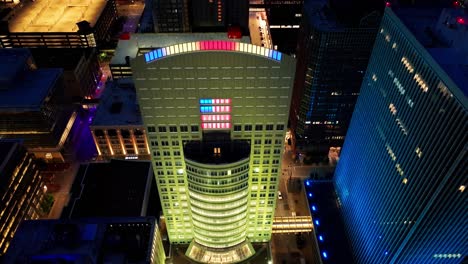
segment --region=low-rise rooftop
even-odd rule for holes
[[[126,62],[125,56],[129,56],[132,59],[139,55],[139,51],[147,52],[154,49],[173,45],[183,43],[207,40],[224,40],[237,41],[250,44],[250,38],[245,36],[240,39],[229,39],[227,32],[221,33],[157,33],[131,34],[129,39],[123,40],[119,40],[114,56],[109,64],[125,64]]]
[[[29,51],[22,49],[0,49],[0,111],[22,111],[25,109],[39,109],[43,102],[47,97],[53,87],[62,74],[63,70],[54,68],[46,69],[32,69],[27,65],[28,60],[32,60]]]
[[[91,163],[81,166],[77,173],[74,183],[71,190],[72,196],[69,203],[62,214],[62,218],[99,217],[126,217],[145,216],[150,195],[151,182],[153,177],[151,165],[150,161],[135,161],[111,160],[110,162],[102,163]]]
[[[154,228],[156,228],[156,219],[151,217],[133,217],[131,218],[94,218],[75,220],[43,220],[25,221],[20,225],[4,258],[5,263],[114,263],[118,264],[131,263],[149,263],[151,255],[151,249],[153,238]]]
[[[92,126],[127,126],[131,125],[142,126],[143,124],[139,106],[137,102],[135,90],[132,80],[122,79],[121,80],[117,80],[111,83],[106,84],[106,88],[104,92],[101,96],[100,103],[97,109],[96,114],[93,120]]]
[[[78,29],[76,23],[85,20],[89,22],[92,28],[95,25],[107,3],[107,0],[69,0],[65,1],[55,0],[37,0],[33,1],[24,1],[15,7],[12,15],[7,16],[10,32],[76,32]]]

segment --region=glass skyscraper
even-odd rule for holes
[[[132,69],[139,102],[150,145],[155,174],[170,242],[174,244],[190,244],[186,255],[197,262],[208,263],[237,263],[255,254],[250,242],[266,242],[270,240],[281,165],[281,159],[287,122],[295,65],[294,59],[279,52],[241,42],[211,40],[183,43],[157,49],[132,60]]]
[[[465,261],[468,250],[467,205],[467,137],[467,92],[468,88],[467,73],[467,14],[459,9],[432,9],[419,8],[391,10],[387,7],[375,44],[336,171],[336,187],[348,234],[357,263],[461,263]]]

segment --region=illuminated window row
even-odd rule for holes
[[[231,128],[231,124],[229,123],[201,123],[202,129],[229,129]]]
[[[406,57],[402,57],[401,61],[409,72],[412,73],[414,72],[414,69],[412,65]]]
[[[230,113],[231,111],[231,106],[200,106],[200,112],[203,113],[220,113],[225,112]]]
[[[246,224],[247,220],[248,219],[244,219],[232,224],[219,226],[201,223],[202,222],[194,222],[194,226],[203,229],[209,230],[216,231],[214,230],[224,231],[241,227]]]
[[[395,115],[397,112],[396,108],[392,102],[389,106],[389,108],[392,114]]]
[[[227,237],[231,236],[236,235],[245,231],[245,226],[239,228],[237,228],[227,232],[223,228],[219,229],[222,232],[216,231],[218,232],[211,232],[204,229],[197,230],[197,228],[194,229],[195,233],[206,235],[208,235],[212,237]],[[212,226],[209,226],[208,230],[212,230]]]
[[[429,91],[428,90],[428,85],[426,83],[419,74],[415,74],[414,79],[418,84],[422,91],[423,90],[425,92]]]
[[[245,210],[244,212],[232,217],[228,217],[221,219],[215,218],[215,219],[208,217],[204,217],[200,215],[194,214],[192,216],[193,219],[197,221],[208,224],[230,224],[235,223],[235,222],[245,218],[247,213]]]
[[[231,115],[201,115],[201,120],[204,121],[230,121],[231,119]]]
[[[250,44],[229,41],[211,40],[209,41],[201,41],[179,44],[154,50],[145,54],[145,61],[148,63],[158,59],[160,59],[170,55],[174,55],[182,53],[198,51],[212,50],[238,51],[242,52],[255,54],[269,58],[277,61],[281,61],[282,57],[282,53],[262,47]]]
[[[241,191],[243,192],[228,195],[220,196],[212,196],[199,194],[191,191],[189,193],[190,197],[201,201],[210,202],[226,202],[224,203],[231,202],[237,200],[241,198],[245,198],[247,196],[248,192],[247,190]]]
[[[209,211],[201,209],[195,208],[197,207],[192,207],[191,210],[197,214],[201,216],[216,218],[223,218],[230,217],[247,210],[247,205],[245,205],[231,210],[221,211]]]
[[[231,99],[228,98],[224,99],[215,99],[207,98],[203,98],[199,100],[199,103],[202,104],[214,105],[215,104],[231,104]]]
[[[213,210],[228,210],[233,209],[246,204],[247,203],[247,199],[243,199],[236,202],[231,202],[224,204],[217,204],[200,202],[193,199],[191,199],[190,202],[192,206],[194,206],[202,208],[208,208],[208,207]]]

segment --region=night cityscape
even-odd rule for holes
[[[17,264],[97,263],[134,264],[244,263],[261,264],[468,264],[468,185],[468,0],[0,0],[0,263]]]

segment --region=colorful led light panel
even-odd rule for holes
[[[229,123],[201,123],[202,129],[229,129],[231,128],[231,124]]]
[[[144,56],[147,63],[151,62],[158,59],[163,58],[167,56],[190,52],[210,50],[235,51],[254,54],[270,58],[277,61],[281,61],[282,55],[280,52],[262,47],[245,43],[235,42],[230,41],[212,40],[206,41],[201,41],[178,44],[171,46],[165,47],[151,51],[145,54]]]
[[[229,106],[200,106],[200,112],[203,113],[230,113],[231,111],[231,107]]]
[[[215,99],[207,98],[203,98],[199,100],[200,104],[214,105],[217,104],[229,104],[231,103],[231,99]]]
[[[228,113],[228,115],[220,115],[214,114],[216,115],[201,115],[201,119],[203,122],[208,121],[230,121],[231,117]]]

